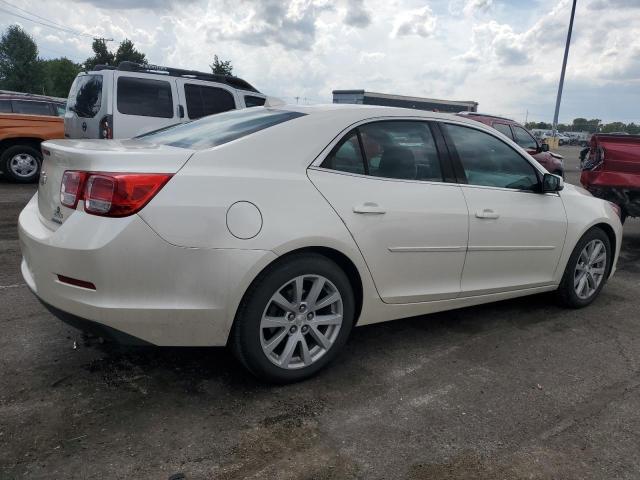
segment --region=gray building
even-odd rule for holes
[[[478,103],[474,101],[456,101],[395,95],[372,92],[368,92],[364,90],[333,90],[333,103],[376,105],[409,108],[432,111],[455,113],[463,111],[477,112]]]

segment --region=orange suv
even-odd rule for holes
[[[49,97],[21,94],[0,94],[0,169],[6,178],[14,182],[25,183],[33,182],[38,179],[42,160],[40,148],[41,141],[64,138],[64,127],[63,118],[65,107],[63,99],[57,99]]]

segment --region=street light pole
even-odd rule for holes
[[[577,0],[573,0],[570,20],[566,43],[560,79],[558,90],[553,123],[553,136],[556,137],[557,135],[557,129],[560,105],[562,94],[565,75],[566,67],[570,45],[571,38]]]

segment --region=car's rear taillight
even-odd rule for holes
[[[111,173],[90,173],[87,178],[83,196],[85,201],[85,211],[92,214],[113,217],[122,217],[134,214],[143,208],[158,192],[168,181],[173,176],[169,174],[112,173]]]
[[[66,171],[63,176],[60,195],[62,204],[70,208],[76,208],[79,200],[84,200],[84,211],[91,214],[112,217],[122,217],[134,214],[143,208],[171,178],[173,174],[123,173]]]
[[[86,172],[72,171],[65,171],[62,178],[60,196],[60,200],[63,206],[75,209],[79,200],[81,199],[84,182],[86,176]]]
[[[113,123],[111,115],[105,115],[101,120],[99,124],[99,139],[113,139]]]

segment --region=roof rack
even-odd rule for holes
[[[211,81],[226,84],[238,89],[260,93],[257,89],[243,79],[229,75],[222,75],[174,68],[148,64],[140,64],[129,61],[122,61],[117,67],[108,65],[97,64],[93,69],[94,71],[107,70],[113,70],[135,72],[164,75],[168,76],[188,78],[207,81]]]
[[[489,114],[478,112],[462,111],[457,114],[459,115],[476,116],[480,116],[493,118],[510,121],[514,121],[513,120],[506,117],[505,117]]]

